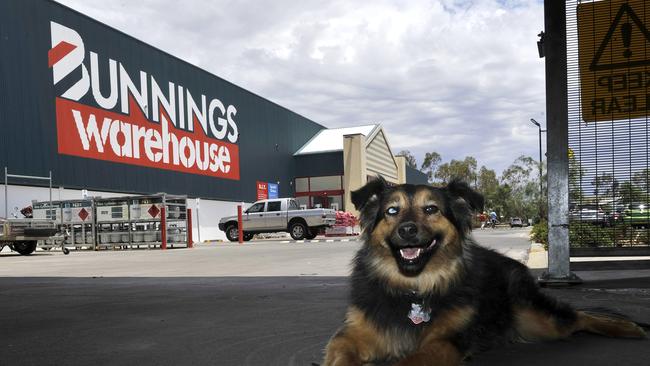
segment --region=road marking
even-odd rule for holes
[[[317,243],[321,241],[319,240],[313,240],[310,242],[315,243]]]
[[[329,239],[327,240],[325,241],[327,242],[332,242],[335,240]]]
[[[348,239],[341,239],[342,242],[347,242],[351,240]]]
[[[305,243],[305,240],[299,240],[297,241],[295,242],[297,243]]]
[[[281,241],[281,243],[289,243],[292,241]]]

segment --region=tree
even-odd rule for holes
[[[603,173],[599,176],[596,176],[591,183],[594,187],[594,195],[598,196],[599,195],[612,196],[616,197],[619,186],[619,181],[611,174],[607,173]]]
[[[637,186],[631,182],[624,182],[620,184],[618,192],[620,194],[620,198],[619,203],[624,206],[634,203],[643,203],[647,200],[646,198],[647,196],[643,189]]]
[[[425,155],[424,160],[421,166],[421,171],[427,174],[429,182],[432,182],[436,171],[441,161],[441,155],[436,152],[427,152]]]
[[[497,192],[499,188],[499,182],[495,171],[487,168],[485,166],[481,166],[478,174],[477,185],[477,190],[484,196],[485,200],[485,207],[493,207],[497,196]]]
[[[650,169],[645,168],[643,170],[635,172],[632,177],[632,183],[637,187],[643,191],[646,192],[650,192]]]
[[[507,187],[507,196],[502,190],[497,197],[499,201],[495,203],[504,208],[505,216],[534,217],[544,217],[546,213],[544,201],[544,195],[540,196],[539,168],[539,163],[530,157],[521,155],[502,173],[501,180],[502,187]]]
[[[406,165],[412,168],[417,169],[417,163],[415,158],[409,150],[402,150],[395,155],[397,156],[401,156],[405,158],[406,160]]]
[[[573,154],[570,154],[569,159],[569,203],[577,202],[581,202],[583,200],[584,196],[581,184],[582,182],[582,178],[585,174],[585,169],[581,167],[580,161],[577,160]]]
[[[434,173],[434,177],[443,183],[447,183],[454,179],[460,179],[470,184],[473,183],[476,185],[477,172],[476,174],[477,164],[476,159],[468,155],[463,161],[453,159],[448,163],[441,164]]]

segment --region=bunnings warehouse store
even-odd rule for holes
[[[195,209],[198,197],[202,240],[223,238],[216,225],[220,217],[234,214],[238,203],[249,203],[266,196],[296,197],[304,207],[331,207],[353,212],[348,193],[360,186],[370,177],[380,174],[393,183],[427,181],[423,174],[406,166],[403,158],[394,157],[384,130],[377,124],[335,129],[330,129],[103,24],[57,3],[42,0],[0,1],[0,120],[2,124],[0,167],[6,166],[11,174],[46,176],[52,172],[55,199],[80,199],[82,190],[88,190],[89,195],[107,197],[161,192],[189,196],[188,207]],[[30,205],[32,200],[48,199],[48,189],[37,183],[15,179],[10,181],[8,200],[10,211]]]

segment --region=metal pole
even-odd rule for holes
[[[568,96],[566,33],[566,1],[544,0],[545,35],[544,40],[546,95],[548,184],[548,260],[549,264],[548,271],[539,279],[541,284],[550,283],[578,283],[582,281],[570,271],[570,264],[568,210],[569,187],[568,178]]]
[[[190,229],[186,229],[187,241],[187,248],[193,248],[193,244],[192,229],[193,228],[192,221],[192,211],[190,208],[186,208],[186,228]]]
[[[49,195],[50,211],[53,210],[52,195],[52,173],[53,172],[49,171]],[[84,239],[85,241],[85,236]]]
[[[200,225],[200,205],[197,204],[196,211],[197,230],[197,235],[199,244],[201,242]]]
[[[4,170],[4,186],[5,206],[5,210],[4,217],[7,218],[8,212],[8,200],[7,202],[8,196],[7,190],[8,188],[7,183],[8,175],[7,171],[7,167],[5,165]]]
[[[238,225],[238,240],[239,244],[243,244],[243,226],[242,209],[242,205],[238,205],[237,207]]]
[[[543,198],[543,191],[542,172],[542,162],[543,164],[542,155],[542,131],[541,126],[538,126],[539,136],[539,174],[540,196],[540,208],[542,207]],[[541,221],[543,213],[540,209],[540,219]]]

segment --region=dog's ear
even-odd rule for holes
[[[373,231],[379,217],[381,198],[388,186],[385,180],[380,175],[377,178],[370,181],[363,187],[351,193],[351,199],[356,209],[360,211],[360,224],[364,231],[364,236]]]
[[[358,211],[362,211],[365,205],[369,202],[377,199],[387,188],[387,184],[383,177],[379,176],[375,179],[372,179],[365,185],[359,189],[351,193],[351,200],[355,207]]]
[[[462,198],[473,210],[478,211],[483,211],[484,205],[484,197],[479,193],[472,189],[464,182],[458,179],[454,179],[448,184],[446,188],[450,195],[454,198]]]

